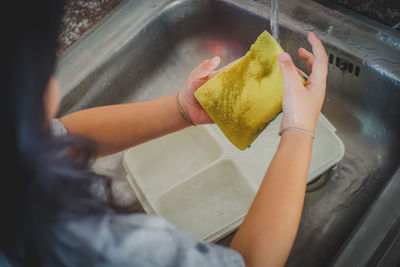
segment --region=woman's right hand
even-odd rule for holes
[[[314,133],[318,117],[321,110],[325,95],[328,64],[328,57],[322,44],[314,33],[308,33],[308,39],[312,47],[312,54],[303,48],[299,48],[298,53],[312,71],[308,78],[307,83],[303,85],[297,69],[288,53],[281,53],[278,58],[284,81],[283,110],[283,119],[281,125],[281,130],[292,127],[302,129]]]

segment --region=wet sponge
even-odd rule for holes
[[[268,32],[264,31],[257,39],[245,56],[238,60],[227,69],[212,78],[195,92],[195,97],[208,114],[222,131],[227,138],[238,148],[242,150],[248,147],[265,128],[271,120],[275,118],[282,109],[282,98],[284,87],[282,77],[277,60],[279,54],[284,51]]]

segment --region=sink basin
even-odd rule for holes
[[[371,206],[380,198],[382,190],[390,183],[399,167],[400,155],[400,38],[398,33],[384,26],[368,23],[307,0],[297,3],[287,0],[280,0],[279,18],[281,46],[293,56],[297,65],[306,71],[305,65],[295,56],[297,48],[301,46],[309,48],[306,37],[307,31],[314,31],[323,41],[329,57],[329,70],[326,99],[323,108],[323,113],[336,128],[336,133],[344,143],[346,151],[342,160],[307,186],[307,191],[299,233],[286,266],[326,266],[334,263],[361,225]],[[124,2],[68,50],[59,61],[57,72],[61,87],[61,102],[59,116],[88,107],[147,100],[176,93],[181,88],[192,69],[205,59],[217,55],[222,56],[222,66],[243,55],[263,29],[269,30],[270,4],[248,0],[137,0]],[[129,186],[124,186],[125,174],[122,164],[122,152],[96,161],[93,168],[97,171],[111,176],[117,185],[114,189],[116,197],[124,197],[121,202],[135,207],[135,198]],[[228,244],[232,235],[221,240],[220,244]],[[212,151],[211,156],[215,156],[220,152]],[[166,201],[175,201],[172,195]],[[180,216],[178,212],[173,216]]]

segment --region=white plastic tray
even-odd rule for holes
[[[281,118],[280,114],[258,137],[248,149],[241,151],[232,145],[215,125],[197,126],[180,131],[132,148],[126,151],[123,158],[123,164],[127,172],[127,178],[146,212],[160,215],[179,227],[206,241],[213,242],[223,237],[233,231],[241,224],[246,213],[264,176],[266,169],[276,150],[280,139],[278,134]],[[309,172],[307,181],[310,182],[339,161],[344,156],[344,145],[335,133],[335,129],[321,113],[317,126]]]

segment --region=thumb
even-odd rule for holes
[[[194,69],[191,75],[193,79],[199,79],[208,78],[208,76],[212,73],[215,68],[217,68],[221,61],[220,57],[216,56],[216,57],[203,61],[201,64]]]
[[[301,80],[296,67],[293,62],[289,54],[285,52],[284,52],[280,54],[279,53],[278,60],[279,64],[283,78],[284,82],[285,89],[288,89],[297,87],[302,84]]]

